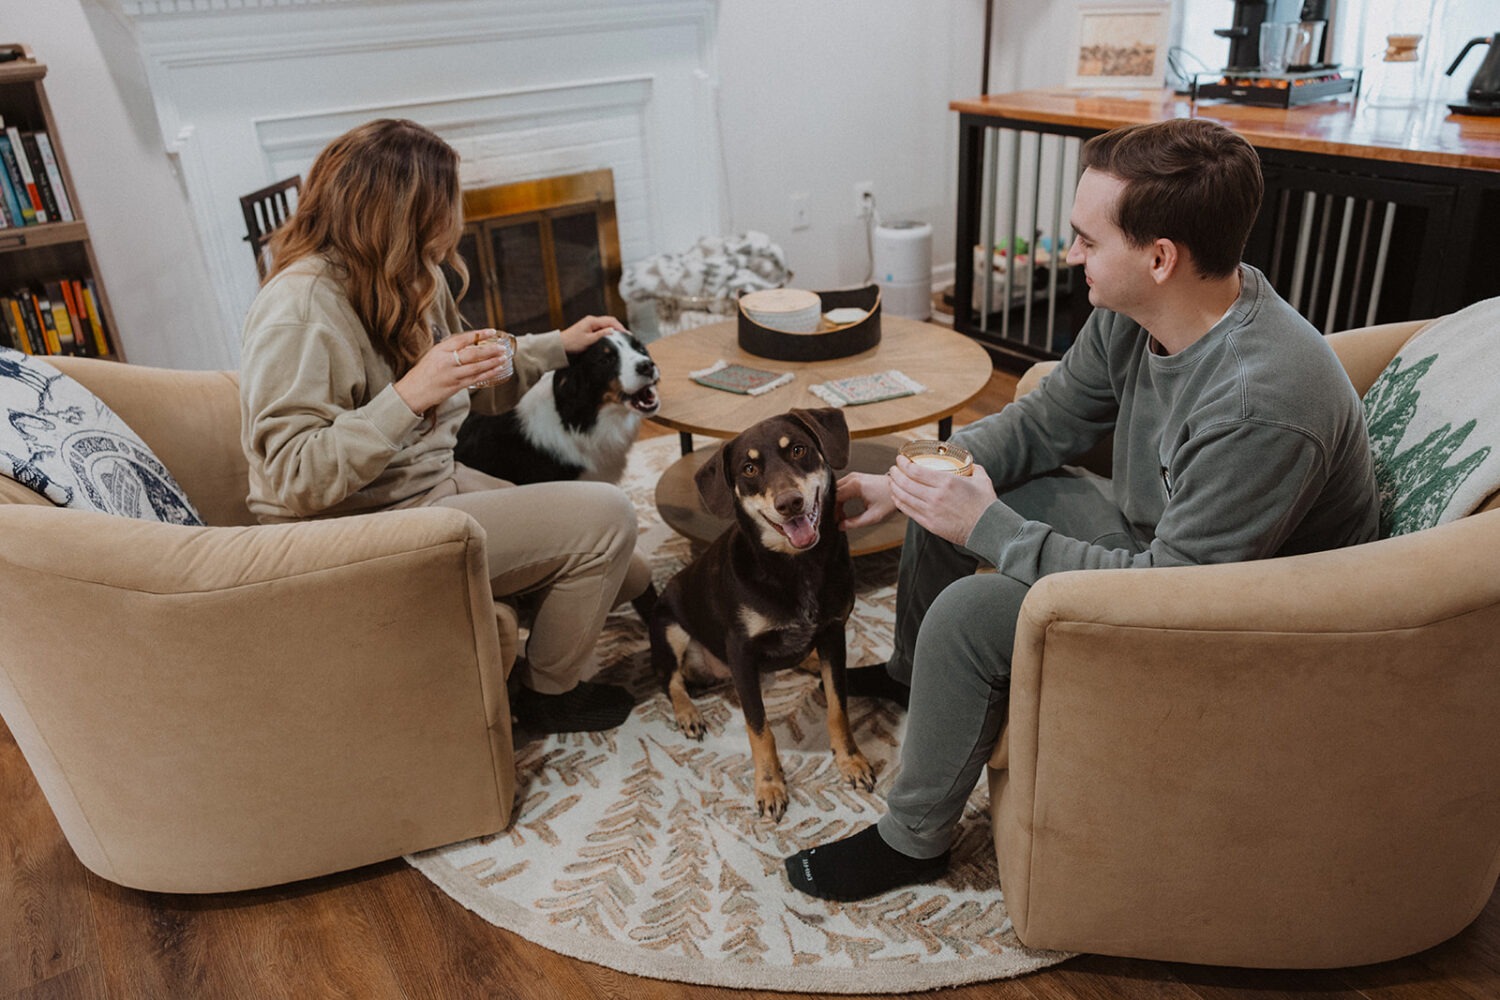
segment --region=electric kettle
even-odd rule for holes
[[[1454,113],[1481,115],[1500,115],[1500,47],[1494,43],[1500,39],[1500,35],[1482,36],[1471,39],[1463,48],[1444,74],[1451,77],[1472,47],[1485,43],[1491,47],[1469,85],[1467,92],[1467,103],[1453,103],[1448,106]]]

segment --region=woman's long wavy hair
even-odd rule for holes
[[[398,378],[411,368],[434,342],[428,314],[445,280],[440,266],[447,264],[458,273],[462,287],[467,287],[468,272],[457,252],[462,226],[457,152],[430,130],[409,120],[380,119],[358,127],[332,141],[313,162],[292,217],[270,237],[268,252],[272,263],[267,280],[307,255],[325,255],[342,279],[350,301],[378,352],[387,360]]]

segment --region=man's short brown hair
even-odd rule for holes
[[[1258,155],[1243,137],[1213,122],[1200,119],[1173,119],[1162,122],[1121,127],[1095,137],[1082,146],[1081,165],[1121,179],[1125,185],[1117,206],[1115,222],[1131,245],[1142,248],[1161,237],[1187,248],[1198,272],[1205,277],[1228,277],[1237,269],[1262,199],[1263,179]]]

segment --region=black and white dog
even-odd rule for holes
[[[656,413],[661,402],[657,390],[659,371],[642,343],[624,331],[613,331],[570,359],[567,368],[544,374],[511,411],[496,415],[471,412],[460,428],[454,456],[463,464],[519,485],[547,481],[586,480],[617,483],[625,470],[627,454],[636,438],[641,420]]]

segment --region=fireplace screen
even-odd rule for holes
[[[617,292],[621,267],[612,172],[608,169],[465,191],[464,196],[465,228],[459,250],[470,270],[470,286],[459,308],[471,328],[501,328],[517,335],[559,329],[589,314],[624,316],[624,304]]]

